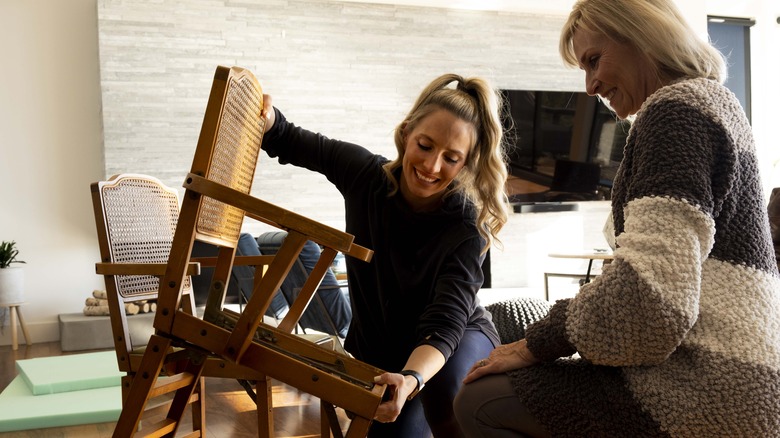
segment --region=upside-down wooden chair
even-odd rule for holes
[[[95,265],[97,273],[104,275],[113,338],[119,370],[127,373],[122,382],[123,403],[125,402],[132,382],[139,370],[149,333],[142,330],[132,336],[125,310],[125,304],[158,299],[159,279],[165,272],[179,213],[177,192],[154,177],[136,174],[122,174],[91,185],[93,205],[101,257],[101,262]],[[270,385],[265,375],[254,370],[213,355],[206,357],[203,375],[209,377],[236,378],[250,394],[253,390],[248,382],[256,382],[257,393],[252,394],[258,406],[258,425],[262,436],[271,436],[267,432],[272,426],[272,419],[265,414],[271,411]],[[193,431],[204,437],[205,424],[204,381],[200,379],[191,398]],[[165,358],[164,374],[174,377],[189,358],[185,350],[171,348]],[[181,305],[186,312],[194,313],[194,302],[188,275],[183,285]],[[242,257],[240,263],[254,266],[267,265],[272,257]],[[189,274],[199,274],[200,265],[213,264],[217,261],[204,258],[189,264]],[[164,393],[166,388],[173,388],[175,378],[159,379],[157,391]],[[144,413],[148,417],[153,417],[160,408]]]
[[[368,262],[373,252],[353,243],[353,236],[254,197],[250,193],[263,134],[262,91],[254,75],[246,69],[220,67],[216,70],[191,170],[184,182],[185,192],[165,274],[161,282],[154,325],[155,333],[151,337],[139,370],[133,380],[114,433],[121,437],[134,435],[147,401],[155,394],[153,387],[165,360],[165,351],[175,345],[181,345],[191,358],[186,367],[187,382],[176,390],[164,427],[154,436],[174,436],[188,400],[195,390],[207,356],[213,354],[255,370],[319,398],[323,404],[323,435],[365,437],[386,386],[373,384],[373,378],[383,371],[347,356],[289,334],[338,252]],[[223,310],[223,304],[231,269],[236,255],[236,246],[245,216],[289,232],[288,236],[263,275],[256,283],[251,297],[240,316]],[[323,249],[319,260],[279,327],[263,324],[263,314],[308,239],[318,243]],[[189,258],[194,240],[212,243],[219,248],[203,320],[182,309]],[[344,434],[335,414],[335,407],[343,408],[351,419]]]

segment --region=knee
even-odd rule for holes
[[[478,392],[474,390],[474,385],[470,384],[466,384],[461,387],[453,401],[453,411],[456,418],[460,424],[469,423],[474,419],[479,408]]]
[[[450,369],[443,369],[427,384],[421,395],[424,395],[431,399],[435,399],[437,403],[446,403],[451,404],[459,390],[463,385],[462,380],[464,376],[462,376]],[[429,391],[426,395],[424,391]]]

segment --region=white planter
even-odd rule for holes
[[[21,303],[25,301],[24,286],[24,272],[21,267],[10,267],[0,269],[0,306],[4,305]]]

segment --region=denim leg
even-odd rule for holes
[[[416,397],[412,400],[406,402],[400,414],[395,422],[389,423],[372,422],[367,438],[430,438],[431,432],[425,417],[420,396]]]
[[[429,381],[419,395],[422,400],[426,418],[435,438],[456,438],[464,436],[456,420],[453,410],[453,401],[462,385],[462,381],[468,371],[475,362],[488,356],[494,347],[489,338],[479,330],[466,330],[457,349],[449,359],[443,368]]]

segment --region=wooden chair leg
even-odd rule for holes
[[[321,436],[324,438],[343,438],[343,433],[341,427],[335,408],[332,404],[320,400],[321,422]]]
[[[320,401],[320,412],[321,438],[331,438],[330,427],[329,421],[327,415],[325,408],[324,402]]]
[[[113,437],[118,438],[132,437],[137,431],[149,399],[167,393],[176,392],[165,419],[143,429],[151,429],[157,432],[154,436],[174,436],[186,407],[198,387],[203,384],[201,377],[204,362],[196,363],[190,360],[183,372],[159,382],[158,377],[164,365],[165,359],[171,347],[171,340],[157,335],[152,335],[137,373],[132,378],[126,377],[122,383],[130,385],[124,405],[114,430]],[[199,401],[203,403],[202,396]],[[204,415],[202,410],[199,415]]]
[[[352,419],[349,427],[347,432],[345,436],[347,438],[365,438],[367,434],[372,421],[368,419],[361,417],[356,416],[356,417]]]
[[[123,379],[123,384],[130,385],[126,390],[126,397],[125,402],[113,434],[114,438],[131,437],[138,428],[147,403],[151,395],[152,388],[163,366],[164,358],[170,344],[170,340],[153,335],[151,338],[139,370],[132,379],[128,377]],[[150,353],[154,351],[154,356]]]
[[[191,403],[192,415],[192,427],[194,431],[202,431],[201,437],[205,438],[206,424],[206,403],[205,399],[206,395],[205,382],[205,378],[201,377],[198,381],[198,383],[192,396],[198,399]]]
[[[263,438],[272,438],[274,434],[273,407],[272,392],[272,383],[271,378],[266,376],[258,380],[255,387],[257,408],[258,424],[258,437]]]

